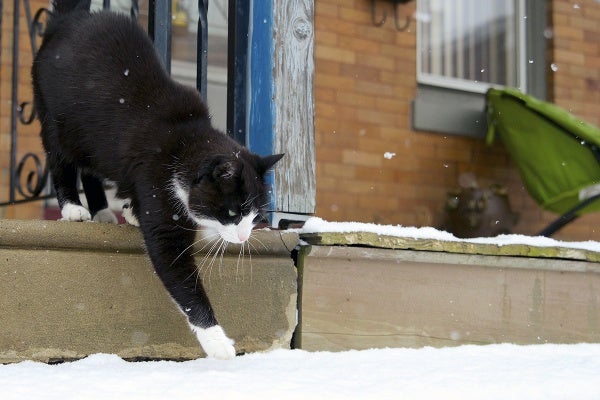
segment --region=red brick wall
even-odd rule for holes
[[[389,17],[385,25],[376,28],[371,22],[370,0],[315,0],[315,74],[317,189],[317,215],[329,220],[349,220],[413,226],[440,226],[445,218],[444,205],[447,191],[457,186],[459,175],[473,172],[482,188],[496,182],[507,185],[512,206],[521,216],[515,232],[533,235],[556,217],[552,213],[542,212],[524,190],[517,171],[499,143],[489,148],[479,139],[412,131],[410,127],[410,104],[416,92],[416,26],[414,20],[407,32],[397,32],[391,19],[392,8],[383,1],[378,2],[379,11],[387,10]],[[600,4],[593,0],[578,1],[554,0],[552,4],[553,41],[556,47],[550,49],[548,65],[553,62],[559,67],[549,81],[557,103],[592,123],[600,123],[599,93],[600,63],[600,40],[599,36]],[[586,216],[554,237],[573,240],[600,239],[599,216]],[[415,10],[415,1],[399,7],[401,15],[412,15]],[[396,153],[390,160],[384,157],[385,152]]]

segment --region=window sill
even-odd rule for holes
[[[425,131],[480,138],[484,138],[487,130],[487,126],[485,110],[485,93],[477,93],[426,85],[418,84],[416,97],[412,103],[412,129],[418,131]]]

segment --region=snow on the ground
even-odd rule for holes
[[[531,246],[544,247],[560,247],[580,249],[600,252],[600,242],[594,241],[573,242],[565,241],[561,241],[550,238],[539,236],[530,236],[515,234],[501,235],[494,237],[487,237],[467,239],[458,238],[450,233],[431,227],[410,227],[353,222],[329,222],[317,217],[311,217],[305,223],[302,228],[296,231],[304,233],[333,232],[368,232],[383,235],[419,239],[432,239],[446,241],[459,241],[484,244],[492,244],[500,246],[514,244],[526,244]]]
[[[297,350],[278,350],[267,353],[248,354],[228,361],[201,359],[185,362],[127,362],[113,355],[94,355],[76,362],[53,365],[29,362],[0,366],[0,398],[6,400],[19,399],[125,399],[129,400],[176,399],[303,399],[445,399],[502,399],[551,400],[555,399],[600,400],[600,344],[555,345],[551,344],[522,346],[501,344],[482,346],[470,345],[450,348],[392,349],[313,353]]]

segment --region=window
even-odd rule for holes
[[[546,9],[545,0],[417,0],[417,70],[418,92],[413,104],[413,125],[414,129],[482,137],[485,133],[484,94],[490,86],[509,86],[545,98],[545,49]]]
[[[467,90],[483,92],[488,88],[489,84],[518,87],[525,78],[521,67],[524,45],[521,26],[524,19],[520,17],[523,11],[519,0],[496,0],[483,2],[478,0],[420,0],[418,4],[419,25],[418,32],[418,78],[419,82]]]

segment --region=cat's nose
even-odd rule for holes
[[[238,238],[241,243],[242,243],[248,240],[249,236],[249,234],[244,232],[238,232]]]

